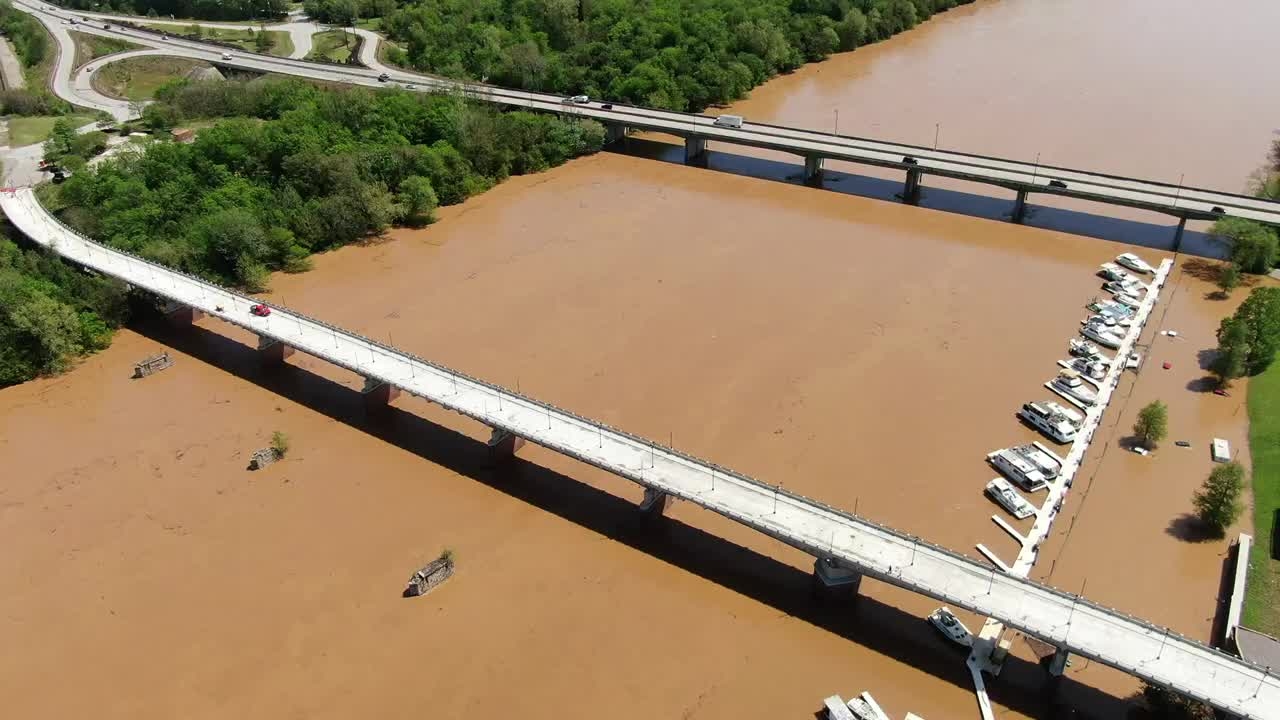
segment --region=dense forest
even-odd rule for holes
[[[129,14],[212,20],[282,19],[289,10],[289,0],[49,0],[55,4],[71,9],[105,13]]]
[[[337,24],[350,24],[356,18],[383,16],[382,28],[400,47],[392,52],[392,61],[422,70],[482,80],[505,86],[591,96],[677,110],[696,110],[734,100],[774,75],[899,33],[938,12],[972,0],[420,0],[395,9],[392,0],[308,0],[304,7],[312,17]]]
[[[457,203],[512,175],[538,171],[601,148],[605,131],[595,122],[520,112],[505,112],[452,95],[430,95],[396,90],[324,89],[296,80],[264,79],[246,83],[177,81],[160,90],[143,121],[158,130],[189,120],[219,118],[190,144],[156,141],[84,169],[45,191],[45,201],[76,229],[103,242],[223,284],[262,290],[270,270],[305,270],[310,253],[348,244],[397,224],[418,225],[430,222],[436,205]],[[66,280],[85,277],[35,253],[10,256],[0,268],[0,385],[62,369],[74,355],[102,347],[121,318],[118,296]],[[52,154],[77,152],[73,143],[62,149],[56,133],[46,149]]]

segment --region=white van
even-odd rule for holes
[[[589,97],[586,95],[576,95],[568,97],[562,101],[566,104],[589,104]]]
[[[714,122],[714,125],[724,127],[739,129],[743,127],[744,120],[742,116],[734,115],[719,115]]]

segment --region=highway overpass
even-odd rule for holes
[[[336,83],[382,88],[377,75],[386,72],[392,84],[420,91],[456,90],[482,101],[596,119],[607,126],[615,139],[632,130],[659,132],[685,138],[686,160],[695,161],[704,155],[709,141],[774,150],[804,157],[806,182],[820,183],[824,161],[836,160],[901,170],[905,175],[902,198],[915,203],[926,174],[1003,187],[1017,194],[1011,217],[1021,222],[1030,194],[1049,194],[1160,212],[1179,218],[1177,246],[1186,220],[1238,217],[1280,226],[1280,202],[1220,191],[957,152],[747,121],[741,128],[716,126],[715,117],[632,106],[616,103],[607,108],[599,100],[584,104],[567,104],[561,96],[435,78],[377,64],[374,52],[362,52],[362,57],[372,68],[326,64],[262,55],[120,25],[99,20],[81,23],[74,29],[96,35],[119,38],[182,56],[248,71],[277,73]],[[83,15],[34,0],[14,0],[14,5],[52,26]]]
[[[645,488],[644,509],[660,512],[671,497],[691,502],[757,530],[816,557],[815,573],[829,581],[856,586],[865,575],[989,617],[1070,653],[1077,654],[1204,701],[1231,714],[1252,720],[1280,720],[1280,677],[1164,628],[1021,577],[1004,574],[981,562],[901,532],[610,427],[278,306],[265,318],[248,312],[257,300],[92,242],[61,224],[41,207],[31,188],[0,193],[0,205],[16,227],[34,241],[87,268],[116,278],[175,303],[178,315],[190,320],[198,313],[212,315],[257,334],[264,358],[279,362],[295,348],[365,377],[367,401],[375,405],[387,402],[402,390],[479,421],[494,430],[490,445],[499,452],[513,452],[522,438],[626,478]]]

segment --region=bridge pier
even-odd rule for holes
[[[366,378],[362,394],[365,411],[369,413],[374,413],[387,408],[401,394],[401,389],[388,383],[370,378]]]
[[[194,307],[172,302],[167,302],[163,311],[167,321],[173,328],[187,328],[205,316],[204,312]]]
[[[257,351],[264,366],[280,365],[295,352],[295,348],[272,338],[259,335]]]
[[[824,166],[824,158],[811,156],[805,158],[804,183],[809,186],[821,188],[823,184]]]
[[[1053,656],[1049,659],[1046,668],[1051,677],[1057,678],[1061,677],[1065,671],[1069,657],[1069,652],[1064,648],[1057,648]]]
[[[606,125],[606,132],[605,145],[609,145],[625,139],[627,134],[628,128],[624,125],[610,123]]]
[[[491,436],[487,443],[489,451],[490,460],[496,464],[511,458],[525,443],[525,439],[504,429],[492,428]]]
[[[921,182],[922,172],[917,168],[912,168],[907,171],[906,180],[902,194],[902,198],[905,203],[914,205],[919,202],[921,191]]]
[[[1184,234],[1187,219],[1184,215],[1180,220],[1175,232],[1173,251],[1176,253],[1180,252],[1180,249]]]
[[[1024,221],[1027,207],[1027,202],[1028,192],[1025,188],[1017,191],[1017,195],[1013,212],[1011,218],[1012,223],[1020,224]]]
[[[705,160],[707,138],[700,138],[690,137],[685,139],[685,164],[691,164],[698,163]]]
[[[819,558],[815,561],[812,582],[812,591],[815,599],[820,601],[857,598],[862,578],[862,573],[840,566],[833,558]]]
[[[670,503],[670,496],[665,492],[646,487],[644,491],[644,495],[639,506],[640,511],[651,517],[661,517],[665,512]]]

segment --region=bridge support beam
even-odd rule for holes
[[[863,575],[856,571],[843,567],[830,558],[819,558],[815,561],[812,582],[813,595],[815,599],[824,602],[829,600],[848,599],[855,598],[858,594]]]
[[[513,457],[525,442],[524,438],[516,435],[505,429],[492,428],[491,436],[487,443],[489,451],[490,460],[496,464]]]
[[[258,340],[258,354],[264,366],[275,366],[283,364],[287,358],[294,354],[295,348],[272,338],[259,335]]]
[[[699,138],[690,137],[685,139],[685,164],[692,164],[699,163],[705,160],[706,154],[706,138]]]
[[[365,411],[369,413],[374,413],[387,408],[400,395],[401,391],[399,387],[371,378],[366,378],[362,394]]]
[[[805,157],[804,182],[805,184],[812,187],[822,187],[824,170],[824,158],[820,157]]]
[[[1020,224],[1024,221],[1027,208],[1027,203],[1028,191],[1024,189],[1017,191],[1017,195],[1013,212],[1011,218],[1012,223]]]
[[[902,199],[906,203],[914,205],[919,202],[921,190],[921,180],[922,174],[919,169],[908,169],[907,176],[902,195]]]
[[[1057,648],[1054,654],[1049,660],[1047,665],[1047,669],[1050,675],[1055,678],[1061,677],[1065,671],[1069,657],[1069,652],[1064,648]]]
[[[639,506],[640,511],[651,517],[659,517],[663,515],[670,503],[670,498],[668,494],[664,492],[650,488],[645,488],[643,497]]]
[[[165,305],[164,312],[166,319],[171,326],[177,328],[186,328],[191,326],[195,322],[204,317],[205,313],[197,308],[177,303],[170,302]]]
[[[625,139],[627,134],[628,128],[624,125],[610,123],[606,125],[606,132],[605,145],[609,145]]]
[[[1179,223],[1176,229],[1173,246],[1173,251],[1176,253],[1180,252],[1180,249],[1184,234],[1187,219],[1185,216],[1180,218]]]

